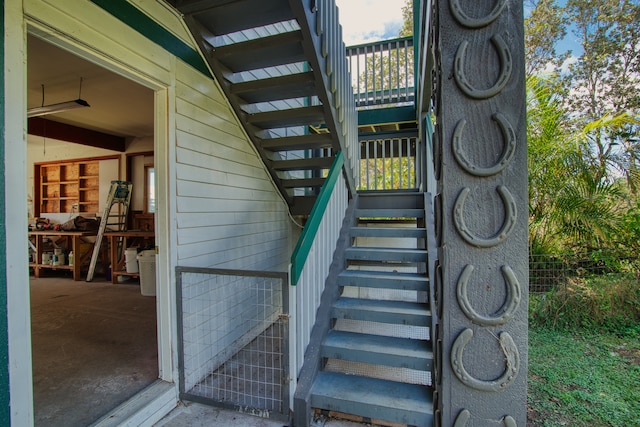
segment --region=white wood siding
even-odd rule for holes
[[[178,261],[181,265],[263,270],[285,270],[288,260],[289,225],[286,206],[275,190],[262,164],[238,124],[235,116],[219,88],[212,82],[203,81],[198,72],[182,63],[178,63],[176,89],[176,164]]]

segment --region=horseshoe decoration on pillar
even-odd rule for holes
[[[510,320],[515,314],[521,300],[521,292],[519,283],[512,269],[508,266],[502,266],[501,271],[507,285],[507,295],[505,303],[495,315],[491,316],[485,316],[478,314],[471,304],[468,297],[467,292],[468,283],[471,275],[474,269],[474,265],[468,264],[464,269],[457,282],[457,300],[462,310],[468,318],[477,324],[484,326],[495,326],[504,324]]]
[[[468,80],[465,73],[465,62],[466,52],[469,44],[466,40],[461,43],[457,50],[454,62],[454,75],[456,82],[461,90],[468,96],[474,99],[488,99],[500,93],[510,79],[513,67],[511,54],[509,48],[500,35],[496,34],[490,38],[500,58],[501,69],[499,77],[493,86],[487,89],[476,89]]]
[[[468,228],[464,219],[464,206],[467,198],[471,190],[466,186],[457,197],[454,207],[454,224],[457,231],[467,243],[473,246],[481,248],[487,248],[495,246],[501,243],[508,237],[515,227],[517,212],[515,201],[506,186],[501,185],[497,187],[497,191],[500,195],[504,204],[505,210],[505,217],[504,222],[500,230],[492,238],[481,238],[474,235]]]
[[[472,329],[467,328],[458,336],[453,344],[451,352],[451,363],[455,374],[461,382],[470,387],[481,391],[496,392],[504,391],[515,378],[519,371],[519,367],[520,359],[518,350],[511,336],[506,332],[500,333],[499,338],[500,345],[506,358],[506,367],[502,375],[498,378],[494,380],[481,380],[474,377],[465,369],[463,362],[463,355],[465,347],[471,340],[474,334]]]
[[[465,171],[474,176],[485,177],[491,176],[499,173],[504,170],[511,160],[516,150],[516,136],[512,126],[503,114],[498,112],[492,115],[492,119],[497,122],[502,132],[504,140],[504,148],[501,156],[495,165],[487,168],[482,168],[473,164],[465,157],[462,142],[462,134],[466,125],[466,119],[463,119],[457,124],[453,134],[453,154],[457,162]]]
[[[502,12],[507,2],[506,0],[498,0],[492,11],[487,16],[480,18],[472,18],[467,15],[462,8],[458,0],[450,0],[449,2],[452,14],[457,22],[466,27],[475,29],[484,27],[490,24],[497,19]]]
[[[453,427],[466,427],[467,423],[471,417],[471,413],[468,409],[463,409],[459,414],[456,419]],[[514,418],[510,416],[505,416],[501,421],[505,427],[517,427],[517,424]]]

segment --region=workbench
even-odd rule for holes
[[[104,233],[104,237],[108,239],[109,243],[109,249],[111,264],[111,275],[112,283],[117,284],[119,276],[139,277],[139,273],[135,273],[127,272],[125,266],[125,250],[129,247],[147,247],[151,246],[155,247],[155,233],[152,231],[130,230],[126,231],[108,231]]]
[[[28,234],[30,239],[33,239],[33,243],[35,247],[35,257],[33,261],[30,265],[34,270],[34,276],[38,278],[42,269],[65,270],[73,271],[73,280],[81,280],[81,271],[84,263],[92,254],[95,239],[88,240],[96,237],[97,231],[30,231]],[[52,247],[61,246],[63,242],[67,252],[73,250],[74,258],[74,262],[72,266],[68,265],[68,260],[62,265],[43,264],[42,260],[42,256],[45,251],[45,238],[51,241]]]

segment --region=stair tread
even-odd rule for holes
[[[318,134],[300,135],[278,138],[262,139],[260,143],[263,149],[273,151],[281,151],[298,150],[318,148],[327,148],[333,146],[333,139],[330,133]]]
[[[374,247],[350,247],[345,250],[345,258],[349,260],[375,261],[418,262],[426,262],[428,254],[427,250],[423,249],[396,248]]]
[[[431,426],[433,418],[433,409],[432,394],[429,388],[425,386],[330,372],[320,372],[316,378],[311,389],[311,407],[338,411],[372,418],[404,423],[410,425]]]
[[[218,60],[230,70],[234,73],[304,61],[305,57],[302,45],[302,36],[300,31],[294,31],[275,35],[219,47],[215,48],[215,55]]]
[[[283,171],[321,169],[329,169],[333,163],[334,157],[313,157],[309,158],[271,161],[271,167],[276,170]]]
[[[341,331],[333,331],[329,333],[322,345],[322,357],[356,361],[375,364],[427,371],[431,368],[433,356],[429,342],[420,340]]]
[[[231,85],[231,92],[238,96],[247,103],[255,103],[313,96],[316,92],[315,80],[312,72],[306,72],[244,82]]]
[[[402,301],[377,300],[345,297],[341,297],[333,304],[332,316],[335,318],[341,318],[357,320],[366,320],[387,323],[393,323],[418,326],[430,326],[431,314],[426,304]]]
[[[277,110],[252,114],[247,115],[247,121],[258,128],[265,129],[270,129],[306,125],[324,122],[324,110],[322,106],[308,106],[306,107],[282,110]]]
[[[320,187],[324,184],[325,178],[303,178],[299,179],[290,179],[282,180],[282,183],[285,188],[291,188],[314,187]]]
[[[353,283],[360,280],[380,280],[394,282],[400,281],[405,282],[414,282],[427,284],[429,280],[427,276],[423,274],[415,273],[394,272],[382,271],[360,270],[343,270],[338,276],[339,284],[344,285],[343,283]]]
[[[418,227],[413,228],[397,227],[352,227],[350,233],[352,237],[368,237],[411,238],[419,238],[426,237],[426,229]]]
[[[194,15],[213,35],[222,35],[293,19],[293,14],[287,0],[271,0],[267,2],[263,0],[245,0],[223,1],[219,0],[213,1],[195,2],[179,7],[180,12],[186,15]]]

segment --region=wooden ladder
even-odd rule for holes
[[[111,231],[125,231],[127,228],[127,217],[131,198],[132,188],[132,182],[115,180],[111,184],[107,199],[107,201],[100,224],[94,246],[86,281],[88,282],[92,281],[100,252],[104,233],[108,226]],[[114,212],[114,206],[117,206]]]

